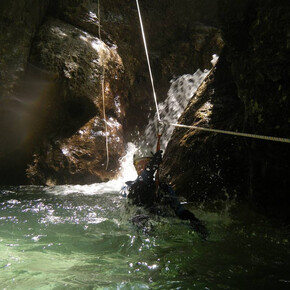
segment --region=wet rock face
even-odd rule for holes
[[[189,124],[234,131],[238,131],[264,135],[283,137],[289,137],[289,97],[290,91],[289,80],[289,31],[290,3],[286,1],[267,1],[219,1],[220,24],[225,42],[225,47],[220,57],[219,62],[214,72],[186,110],[179,122]],[[289,168],[290,160],[288,144],[220,135],[190,130],[178,129],[173,136],[166,153],[164,173],[171,175],[177,191],[193,200],[206,201],[206,204],[212,204],[217,200],[232,198],[247,199],[269,213],[289,217],[288,210],[285,205],[289,203]],[[176,168],[179,168],[180,175],[169,164],[173,151],[176,161]],[[211,104],[210,109],[206,109],[207,101]]]
[[[59,92],[57,96],[52,96],[52,103],[56,103],[61,107],[56,117],[66,118],[67,120],[63,122],[73,132],[97,113],[100,115],[103,110],[103,104],[101,80],[104,77],[105,84],[104,88],[105,92],[106,108],[109,113],[108,117],[120,118],[120,97],[114,86],[122,78],[123,66],[122,60],[115,49],[108,46],[97,38],[71,25],[55,19],[50,19],[44,23],[36,36],[30,60],[36,66],[40,66],[57,78],[58,82]],[[59,135],[70,135],[71,132],[64,132]],[[123,89],[120,84],[119,92]]]
[[[47,131],[44,127],[37,135],[45,133],[42,137],[47,141],[47,145],[35,154],[33,162],[28,171],[30,179],[35,183],[86,183],[97,182],[112,179],[116,174],[119,168],[118,159],[124,151],[124,147],[122,133],[120,99],[122,97],[120,79],[122,79],[123,66],[122,61],[115,48],[108,47],[104,42],[88,33],[62,21],[50,18],[42,26],[36,36],[30,59],[32,63],[43,68],[47,71],[57,75],[59,81],[58,93],[43,100],[48,106],[39,105],[39,109],[47,116],[44,121],[47,125]],[[108,127],[108,132],[105,132],[105,124],[103,120],[103,109],[102,86],[100,81],[104,76],[104,92],[105,108]],[[105,137],[108,134],[110,161],[108,169],[106,171],[106,150]],[[119,82],[118,87],[114,87],[115,82]],[[57,142],[48,140],[58,138]]]
[[[209,208],[222,206],[225,201],[244,189],[245,176],[246,164],[240,157],[246,153],[238,138],[200,131],[180,128],[176,128],[170,141],[167,147],[162,166],[162,175],[167,176],[175,188],[178,194],[188,199],[197,203],[201,203],[205,202]],[[243,104],[236,96],[237,91],[232,79],[230,79],[230,66],[221,56],[216,68],[210,73],[198,90],[179,120],[181,124],[198,126],[208,128],[217,128],[230,131],[237,130],[242,130],[243,126],[242,120],[240,117],[243,113]]]
[[[34,156],[34,161],[27,170],[28,177],[33,184],[45,184],[49,185],[62,184],[86,184],[107,181],[115,177],[119,167],[119,157],[124,147],[122,133],[121,135],[120,124],[111,117],[108,121],[109,160],[107,160],[103,121],[99,118],[95,117],[78,130],[79,131],[70,137],[58,142],[47,144],[41,148]]]
[[[236,44],[236,37],[228,41],[229,47],[229,53],[228,58],[231,62],[232,74],[238,89],[238,96],[244,104],[245,110],[245,130],[259,134],[290,138],[290,125],[289,113],[290,101],[289,97],[290,91],[289,78],[290,74],[289,65],[289,38],[290,28],[289,24],[290,12],[290,1],[269,1],[248,1],[244,11],[236,26],[240,28],[243,23],[248,32],[244,46],[240,48]],[[289,145],[275,142],[265,142],[253,140],[247,140],[248,157],[249,169],[247,173],[248,179],[248,189],[249,195],[254,202],[265,207],[270,212],[277,212],[289,217],[288,209],[285,208],[285,204],[289,204],[289,195],[285,192],[289,191],[289,169],[290,164]],[[230,4],[222,3],[230,8],[234,5],[232,0]],[[229,31],[228,35],[232,35],[233,31]]]

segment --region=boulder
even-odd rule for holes
[[[39,30],[35,38],[30,59],[31,63],[55,76],[58,89],[56,94],[45,94],[34,109],[38,111],[37,120],[39,125],[34,134],[41,137],[44,144],[37,149],[34,155],[34,159],[28,170],[28,176],[32,182],[37,184],[82,183],[98,182],[111,179],[115,176],[119,168],[118,160],[124,151],[124,147],[121,121],[122,117],[120,101],[122,97],[122,83],[123,63],[115,47],[108,47],[104,42],[90,34],[69,24],[50,17]],[[106,134],[109,142],[109,165],[106,170]],[[104,101],[107,127],[107,133],[103,115],[103,101]],[[102,95],[102,80],[104,80],[104,100]]]

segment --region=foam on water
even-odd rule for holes
[[[50,187],[44,188],[44,192],[56,195],[80,194],[87,195],[101,195],[107,192],[119,192],[119,191],[126,181],[131,180],[135,180],[137,176],[136,170],[133,165],[133,155],[136,150],[136,146],[132,143],[128,143],[127,146],[126,154],[121,160],[121,168],[119,176],[115,179],[107,182],[97,183],[89,185],[61,185]]]

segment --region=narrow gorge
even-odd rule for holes
[[[137,13],[135,1],[76,1],[46,1],[26,0],[0,3],[1,48],[0,53],[0,122],[0,185],[30,185],[92,184],[114,179],[119,174],[121,157],[125,154],[128,142],[138,143],[149,121],[155,115],[155,108]],[[289,138],[289,92],[290,6],[288,1],[248,1],[208,0],[203,2],[186,0],[176,1],[145,1],[140,2],[152,68],[159,104],[165,100],[172,83],[181,76],[212,68],[211,60],[214,54],[219,56],[218,62],[195,93],[178,121],[182,124],[269,136]],[[289,201],[289,144],[224,135],[176,127],[166,149],[161,174],[171,182],[178,194],[194,202],[205,204],[210,208],[218,208],[225,200],[246,201],[270,215],[289,219],[287,205]],[[109,164],[106,170],[106,138],[109,145]],[[185,93],[177,88],[175,93],[183,100]],[[101,80],[104,80],[104,99],[102,95]],[[105,107],[107,131],[103,117]]]

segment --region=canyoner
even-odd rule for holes
[[[127,197],[130,203],[138,207],[143,207],[148,212],[137,211],[132,220],[134,224],[145,229],[151,216],[155,214],[170,217],[170,208],[176,216],[183,220],[189,220],[192,228],[204,239],[208,239],[208,231],[202,222],[196,218],[194,214],[186,209],[180,202],[172,186],[165,180],[159,178],[159,168],[162,162],[161,137],[165,128],[172,127],[176,127],[230,135],[260,139],[279,142],[290,143],[290,139],[237,132],[180,124],[166,119],[162,119],[156,95],[154,80],[151,68],[149,56],[139,3],[138,0],[136,0],[137,7],[141,30],[151,83],[153,96],[156,108],[156,117],[157,139],[156,152],[152,154],[152,147],[144,145],[151,142],[147,140],[143,140],[141,147],[134,153],[134,165],[137,172],[138,176],[134,181],[127,181],[125,186],[121,190],[122,196]],[[214,60],[212,69],[206,72],[200,82],[196,89],[201,85],[205,77],[212,71],[215,66],[216,61]]]
[[[191,228],[205,241],[208,237],[208,232],[205,226],[193,213],[186,209],[180,202],[175,192],[166,180],[159,180],[158,170],[160,165],[162,162],[162,150],[158,147],[161,135],[158,135],[157,147],[158,151],[154,154],[147,148],[138,148],[134,154],[133,159],[134,166],[137,172],[138,176],[134,181],[127,181],[120,191],[122,196],[128,198],[130,204],[138,207],[137,210],[131,219],[132,223],[146,232],[151,229],[150,220],[156,216],[161,216],[167,218],[171,218],[176,216],[182,220],[188,221]]]

